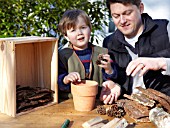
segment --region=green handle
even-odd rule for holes
[[[63,124],[62,124],[61,128],[68,128],[68,126],[70,122],[69,118],[68,120],[67,118]]]

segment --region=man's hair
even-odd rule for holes
[[[136,5],[138,8],[141,2],[141,0],[106,0],[106,4],[109,10],[110,10],[110,4],[115,3],[121,3],[125,5],[129,4]]]
[[[76,9],[72,9],[74,10],[68,10],[63,14],[62,18],[59,23],[58,27],[61,32],[63,35],[67,35],[66,31],[72,28],[75,28],[76,26],[76,24],[78,17],[82,17],[85,21],[85,22],[90,28],[91,30],[92,28],[92,27],[90,19],[86,12],[85,12],[82,10]]]

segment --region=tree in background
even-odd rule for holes
[[[64,12],[68,9],[78,8],[83,10],[87,12],[87,14],[91,17],[92,27],[93,25],[92,32],[92,42],[95,35],[95,31],[98,30],[102,30],[102,25],[107,25],[105,12],[107,12],[106,9],[105,4],[105,0],[101,1],[90,2],[87,0],[0,0],[0,38],[5,37],[11,37],[32,36],[39,36],[56,37],[60,39],[62,38],[57,28],[57,26]]]

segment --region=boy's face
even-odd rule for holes
[[[67,36],[65,36],[68,41],[69,41],[73,44],[73,48],[77,50],[82,50],[87,48],[88,47],[88,43],[90,38],[90,35],[91,31],[89,27],[85,22],[83,18],[79,16],[76,23],[76,27],[74,28],[72,28],[66,31],[67,32]]]
[[[143,13],[143,9],[144,9],[143,3],[140,4],[139,8],[135,5],[130,4],[126,5],[124,5],[120,3],[112,3],[110,6],[111,15],[114,23],[117,28],[128,38],[131,38],[135,36],[139,33],[143,31],[143,26],[141,18],[141,13]]]

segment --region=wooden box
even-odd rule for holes
[[[33,86],[37,85],[41,87],[47,87],[54,91],[53,100],[54,98],[53,104],[58,102],[58,88],[57,84],[58,68],[58,43],[56,38],[50,37],[35,37],[29,36],[31,37],[24,37],[4,38],[0,38],[0,112],[8,115],[14,117],[17,115],[16,110],[16,85],[21,85],[25,86],[28,85]]]

